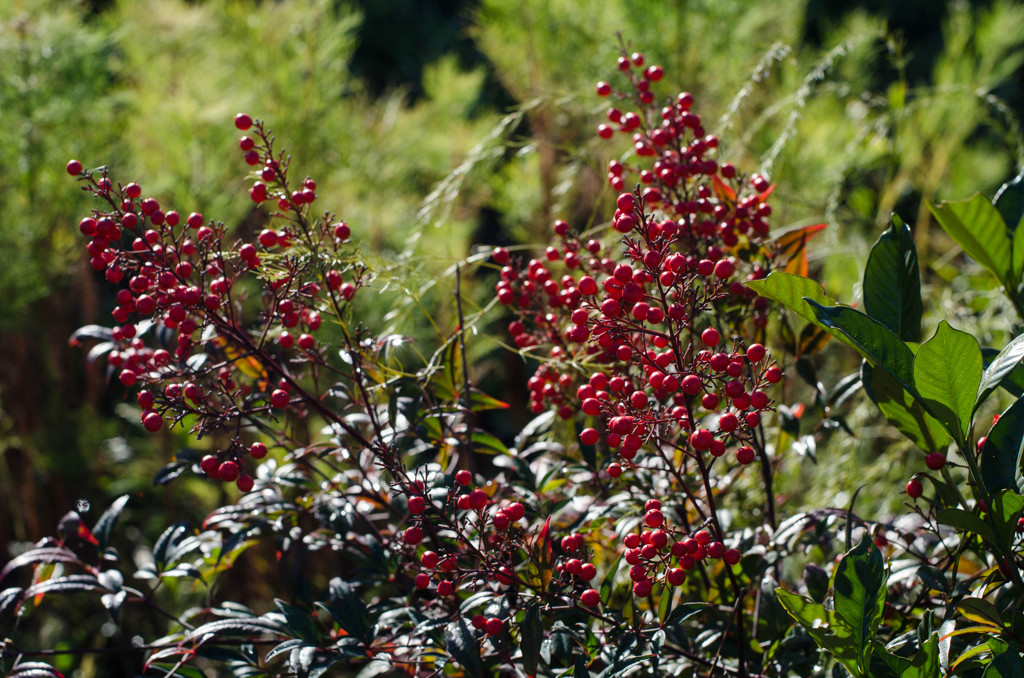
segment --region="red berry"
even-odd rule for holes
[[[580,599],[581,604],[587,607],[597,607],[600,603],[600,595],[598,591],[593,589],[588,589],[581,594]]]
[[[469,485],[472,479],[471,473],[467,470],[461,470],[457,472],[455,477],[456,483],[462,486],[466,486]]]
[[[906,492],[910,498],[916,500],[923,494],[923,483],[917,478],[911,478],[906,485]]]
[[[579,577],[585,581],[591,581],[597,574],[596,566],[588,562],[581,565],[579,573]]]
[[[420,562],[422,566],[429,569],[433,569],[439,563],[439,557],[436,552],[428,550],[421,555]]]
[[[280,389],[276,389],[271,393],[270,400],[271,406],[278,409],[282,409],[288,406],[290,398],[286,390]]]
[[[673,586],[680,586],[686,581],[686,572],[681,568],[673,568],[667,572],[666,579],[669,584]]]
[[[254,485],[254,480],[252,476],[247,474],[241,474],[236,481],[236,485],[241,492],[247,493],[253,489]]]
[[[423,533],[421,528],[417,526],[411,526],[404,531],[403,538],[404,542],[410,545],[414,546],[418,544],[422,541]]]
[[[438,583],[437,589],[437,593],[442,596],[451,595],[454,591],[454,585],[451,581],[443,580]]]
[[[412,515],[421,515],[426,510],[426,501],[424,497],[420,496],[414,496],[409,498],[408,505],[409,510]]]
[[[504,629],[504,623],[499,618],[491,618],[486,620],[484,628],[486,634],[493,637],[500,635]]]
[[[931,452],[926,457],[926,464],[929,469],[934,470],[941,470],[946,464],[946,459],[945,455],[939,452]]]
[[[414,584],[417,589],[423,590],[428,588],[430,584],[430,576],[427,574],[422,572],[417,574],[414,578]]]
[[[219,465],[218,472],[219,477],[222,481],[229,482],[236,480],[239,476],[239,466],[233,461],[225,461]]]
[[[213,455],[205,455],[200,462],[200,467],[205,473],[210,474],[216,472],[219,466],[219,460]]]
[[[147,431],[152,432],[156,432],[162,427],[163,421],[161,416],[158,412],[152,411],[147,411],[142,418],[142,422]]]
[[[777,383],[781,380],[783,375],[782,370],[774,366],[765,371],[765,379],[770,383]]]
[[[650,581],[646,579],[634,583],[633,592],[636,596],[641,598],[649,596],[652,590],[652,585]]]
[[[741,556],[740,552],[736,549],[731,548],[727,549],[723,555],[723,559],[728,565],[732,566],[739,562]]]
[[[69,175],[75,176],[79,175],[83,171],[83,167],[80,161],[73,159],[68,162],[66,166],[66,170]]]
[[[759,362],[766,356],[766,350],[764,346],[758,343],[755,343],[748,347],[746,351],[746,357],[751,362]]]
[[[234,124],[238,130],[245,131],[252,127],[253,122],[250,116],[244,113],[238,113],[234,119]]]
[[[607,467],[607,471],[610,477],[617,478],[621,476],[622,472],[622,467],[617,463],[612,463]]]
[[[471,508],[478,511],[486,506],[488,502],[488,499],[486,493],[479,489],[475,489],[469,493],[469,502]]]
[[[713,347],[717,346],[721,339],[720,334],[715,328],[707,328],[702,332],[701,337],[704,344],[709,347]]]
[[[603,81],[599,81],[596,85],[595,89],[598,96],[605,97],[609,96],[612,91],[611,85],[608,83]]]

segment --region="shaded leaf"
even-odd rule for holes
[[[988,433],[979,455],[979,463],[981,479],[990,494],[1002,489],[1019,490],[1022,483],[1021,469],[1024,452],[1024,399],[1017,399],[1008,409],[1004,411]]]
[[[530,676],[536,676],[540,658],[540,653],[544,632],[538,603],[527,608],[520,626],[520,647],[522,652],[523,670]]]
[[[870,664],[871,642],[881,621],[886,597],[885,583],[888,576],[883,558],[880,551],[866,533],[858,545],[844,555],[837,566],[832,580],[835,614],[843,620],[851,631],[852,639],[859,649],[859,666],[865,668]]]
[[[922,310],[920,277],[916,248],[909,228],[895,213],[891,219],[891,225],[880,237],[872,248],[865,268],[863,281],[864,311],[871,317],[879,321],[904,341],[919,341]]]
[[[475,676],[484,675],[478,646],[472,632],[466,623],[465,618],[460,616],[456,621],[452,621],[446,626],[444,634],[445,648],[450,656],[458,662],[465,670],[469,676]]]
[[[937,515],[938,522],[978,536],[992,544],[996,543],[995,536],[990,526],[975,514],[958,508],[946,508],[940,510]]]
[[[922,405],[909,394],[887,371],[879,369],[870,370],[873,395],[876,403],[888,422],[909,439],[920,449],[929,452],[942,451],[948,446],[949,436],[940,422],[926,412]]]
[[[999,352],[991,361],[985,369],[977,393],[974,406],[975,411],[995,389],[1001,385],[1020,364],[1024,356],[1024,334],[1016,337]]]
[[[103,549],[108,545],[111,533],[121,513],[129,500],[129,495],[123,495],[111,503],[111,504],[98,519],[92,531],[98,542],[99,549]]]

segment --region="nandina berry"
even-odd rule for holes
[[[239,477],[239,466],[233,461],[228,460],[220,464],[218,468],[218,475],[220,479],[225,482],[231,482],[235,480]]]
[[[690,443],[695,449],[700,451],[709,449],[714,438],[713,434],[708,429],[696,429],[690,436]]]
[[[718,345],[721,339],[720,334],[715,328],[707,328],[702,332],[701,337],[703,343],[707,346],[712,348]]]
[[[597,95],[601,97],[606,97],[610,95],[612,91],[611,85],[604,81],[600,81],[596,84],[595,88]]]
[[[497,618],[491,618],[486,620],[484,627],[485,632],[490,636],[494,637],[500,635],[504,629],[504,625],[503,621]]]
[[[590,581],[596,576],[597,572],[596,567],[591,563],[587,562],[580,565],[578,576],[585,581]]]
[[[468,486],[472,479],[471,473],[467,470],[461,470],[456,473],[455,478],[456,484],[463,486]]]
[[[417,589],[424,590],[428,588],[430,584],[430,576],[425,573],[421,572],[414,576],[414,584]]]
[[[234,124],[238,130],[245,131],[251,128],[253,123],[252,118],[248,114],[242,113],[238,113],[234,119]]]
[[[765,372],[765,378],[768,382],[773,384],[777,383],[781,381],[783,375],[782,370],[774,366],[769,368]]]
[[[945,455],[939,452],[932,452],[927,455],[925,461],[928,468],[932,470],[941,470],[946,464],[946,459]]]
[[[666,579],[670,586],[680,586],[686,581],[686,572],[681,568],[673,568],[667,572]]]
[[[404,543],[414,546],[420,543],[423,537],[423,532],[421,528],[417,526],[411,526],[404,531],[403,536]]]
[[[243,493],[247,493],[253,489],[254,485],[254,478],[248,474],[241,474],[236,481],[237,488]]]
[[[426,510],[426,501],[424,497],[420,496],[414,496],[409,498],[408,505],[409,510],[412,515],[421,515]]]
[[[510,515],[504,510],[497,511],[492,519],[492,523],[497,530],[504,530],[508,528],[512,521]]]
[[[741,464],[746,465],[752,463],[755,457],[755,452],[750,446],[742,446],[737,451],[737,461]]]
[[[765,347],[762,344],[756,343],[748,347],[746,351],[746,356],[749,361],[754,363],[759,362],[765,357],[766,353]]]
[[[597,607],[600,603],[600,595],[598,591],[593,589],[589,589],[580,594],[580,600],[581,604],[587,607]]]
[[[271,406],[277,409],[282,409],[288,406],[290,399],[288,392],[282,389],[275,389],[270,396],[270,402]]]
[[[608,475],[613,478],[617,478],[621,476],[623,470],[621,466],[617,463],[612,462],[607,468]]]
[[[646,511],[645,518],[645,524],[653,528],[661,526],[664,522],[664,517],[661,511],[657,509]]]
[[[906,492],[910,498],[916,500],[923,494],[923,483],[918,478],[914,477],[909,480],[906,485]]]
[[[471,508],[478,511],[486,506],[488,502],[488,497],[481,489],[475,489],[469,493],[469,503]]]
[[[205,455],[200,462],[200,468],[207,474],[215,473],[219,467],[220,461],[213,455]]]
[[[260,459],[266,456],[268,451],[266,445],[261,442],[254,442],[250,447],[249,452],[251,456],[255,459]]]
[[[146,430],[152,433],[161,429],[163,423],[162,416],[157,412],[150,410],[143,415],[142,422]]]
[[[455,588],[453,582],[447,580],[443,580],[438,583],[437,588],[437,593],[442,596],[447,596],[453,593]]]
[[[633,594],[641,598],[649,596],[652,591],[652,584],[649,580],[645,579],[635,583],[633,587]]]
[[[439,557],[436,552],[429,550],[421,554],[420,562],[422,566],[429,569],[433,569],[439,563]]]
[[[73,159],[68,162],[66,166],[66,170],[69,175],[76,176],[82,172],[83,168],[82,163],[75,159]]]
[[[725,563],[731,566],[735,565],[739,562],[741,555],[737,549],[731,548],[725,551],[722,557]]]

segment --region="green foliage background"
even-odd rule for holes
[[[243,235],[258,231],[264,218],[250,203],[231,119],[241,109],[268,121],[303,173],[315,177],[322,202],[347,220],[385,287],[384,300],[366,311],[414,336],[424,346],[453,329],[454,266],[488,244],[541,248],[553,218],[565,218],[581,228],[602,223],[612,210],[603,167],[622,149],[598,143],[593,132],[605,108],[592,92],[596,79],[612,79],[621,38],[666,68],[668,84],[693,93],[707,129],[723,138],[720,156],[747,171],[762,170],[778,183],[773,220],[779,226],[830,222],[811,248],[812,273],[837,300],[856,301],[867,248],[895,209],[912,227],[929,289],[941,289],[929,309],[946,317],[955,300],[973,312],[965,319],[996,345],[1011,335],[1014,314],[983,273],[934,228],[924,202],[992,192],[1024,164],[1022,65],[1024,58],[1024,8],[1012,2],[874,2],[676,0],[642,7],[628,0],[582,3],[566,0],[329,1],[181,0],[0,0],[0,369],[0,561],[45,535],[80,498],[99,506],[129,491],[146,540],[175,519],[199,519],[220,490],[196,481],[154,491],[148,479],[186,440],[143,436],[129,401],[65,342],[78,325],[108,321],[114,290],[90,271],[75,224],[92,206],[62,169],[68,158],[109,165],[116,181],[137,181],[165,205],[223,220]],[[909,454],[856,397],[841,413],[857,437],[821,429],[797,431],[807,456],[782,468],[780,492],[797,504],[842,506],[862,484],[861,504],[895,508]],[[503,322],[495,313],[492,336],[479,336],[473,346],[476,377],[493,394],[520,405],[528,368],[501,348]],[[847,355],[828,349],[807,361],[828,389],[857,365]],[[83,646],[103,644],[101,612],[79,611],[68,619]],[[481,270],[465,280],[470,307],[487,306],[493,281]],[[69,636],[68,626],[54,617],[40,631],[40,648]],[[811,389],[794,376],[782,403],[811,402]],[[112,675],[90,657],[79,675]]]

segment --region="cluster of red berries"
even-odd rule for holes
[[[315,335],[325,314],[338,315],[359,286],[358,276],[348,282],[336,268],[308,270],[286,253],[298,243],[308,250],[325,248],[334,252],[350,237],[349,227],[328,214],[314,220],[309,206],[316,198],[314,180],[307,178],[298,190],[289,190],[287,157],[274,152],[269,134],[245,113],[234,118],[238,130],[256,129],[256,140],[246,135],[239,140],[248,165],[263,165],[250,194],[256,202],[275,198],[280,228],[263,230],[254,243],[240,242],[225,248],[226,227],[195,212],[183,218],[174,210],[165,210],[154,197],[144,197],[139,183],[114,184],[105,168],[89,172],[75,159],[65,169],[107,206],[79,222],[93,269],[103,272],[108,281],[121,286],[112,315],[117,325],[111,332],[114,348],[108,355],[108,364],[124,387],[143,386],[138,398],[145,430],[159,432],[168,416],[176,422],[189,415],[197,417],[197,429],[203,434],[268,409],[282,410],[294,403],[291,393],[297,382],[282,371],[277,380],[266,370],[295,351],[299,360],[315,363],[321,360]],[[253,487],[252,477],[239,471],[245,448],[240,447],[205,458],[200,467],[209,477],[235,483],[245,492]],[[267,312],[253,329],[242,326],[241,303],[245,295],[234,290],[238,278],[253,271],[263,279]],[[141,337],[153,328],[160,343],[173,336],[172,345],[147,346]]]

